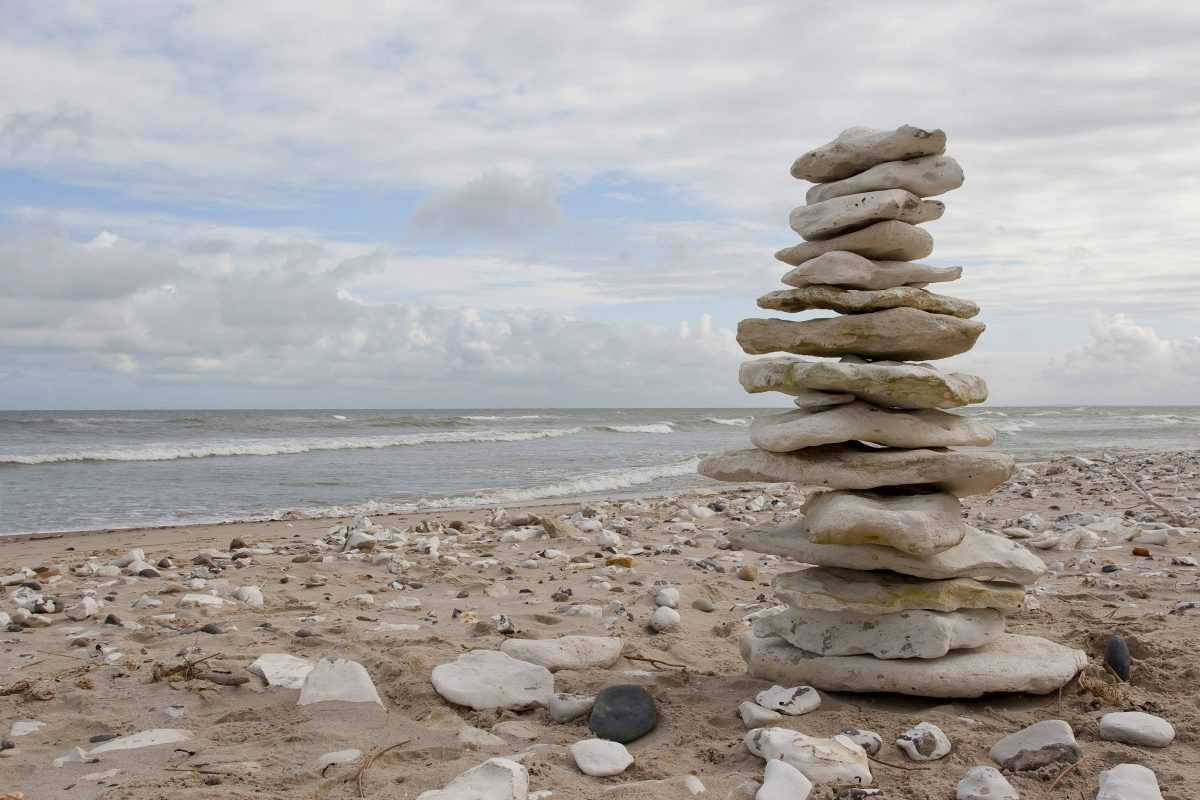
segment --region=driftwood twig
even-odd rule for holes
[[[366,773],[371,767],[377,758],[389,751],[408,743],[412,739],[405,739],[374,752],[370,756],[359,770],[356,777],[356,781],[358,796],[361,800],[367,798],[363,784],[363,780]]]

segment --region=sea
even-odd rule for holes
[[[748,427],[754,415],[786,410],[779,406],[768,409],[597,409],[106,411],[0,411],[0,535],[270,519],[301,515],[335,517],[678,493],[689,488],[719,485],[695,473],[699,460],[707,454],[749,446]],[[1200,449],[1200,407],[984,407],[958,411],[987,422],[999,432],[994,448],[1027,462],[1065,453]]]

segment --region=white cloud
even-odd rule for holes
[[[452,239],[469,238],[514,237],[540,233],[561,220],[563,212],[555,199],[555,182],[545,179],[526,181],[516,176],[497,171],[489,172],[456,189],[432,194],[425,197],[409,219],[407,226],[408,231],[419,238]]]

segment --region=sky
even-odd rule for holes
[[[772,253],[799,240],[786,221],[810,185],[789,176],[792,159],[852,126],[941,128],[967,177],[940,220],[925,225],[937,242],[929,264],[964,266],[964,279],[935,289],[978,302],[988,328],[973,351],[938,364],[985,377],[993,405],[1200,404],[1200,6],[1174,0],[903,4],[784,1],[440,2],[31,2],[0,2],[0,408],[204,408],[762,406],[737,385],[736,322],[763,313],[754,304],[787,269]]]

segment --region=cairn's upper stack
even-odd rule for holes
[[[752,675],[789,684],[806,683],[826,690],[883,691],[942,697],[970,697],[999,691],[1048,693],[1069,681],[1086,663],[1085,654],[1037,637],[1004,634],[1005,616],[1023,607],[1025,590],[1045,569],[1039,558],[1004,538],[982,533],[964,523],[959,498],[988,491],[1009,479],[1013,459],[996,453],[948,449],[987,446],[996,432],[972,419],[941,410],[985,401],[987,389],[980,377],[939,371],[924,361],[968,352],[984,329],[975,303],[926,291],[927,284],[957,280],[962,270],[913,263],[931,254],[934,240],[918,224],[941,218],[945,205],[929,198],[956,189],[964,180],[958,162],[945,155],[945,133],[904,126],[892,132],[853,128],[795,161],[791,174],[816,184],[789,220],[805,241],[775,254],[793,268],[782,279],[790,288],[759,297],[759,307],[784,312],[831,310],[840,316],[810,320],[748,319],[739,324],[738,339],[746,353],[841,357],[837,362],[782,356],[744,363],[740,383],[751,393],[774,391],[792,395],[798,409],[756,419],[749,432],[755,448],[717,455],[700,463],[700,473],[719,480],[792,482],[831,489],[809,499],[801,522],[778,529],[734,532],[729,537],[744,549],[786,556],[811,566],[776,577],[773,590],[789,608],[758,620],[741,641]]]

